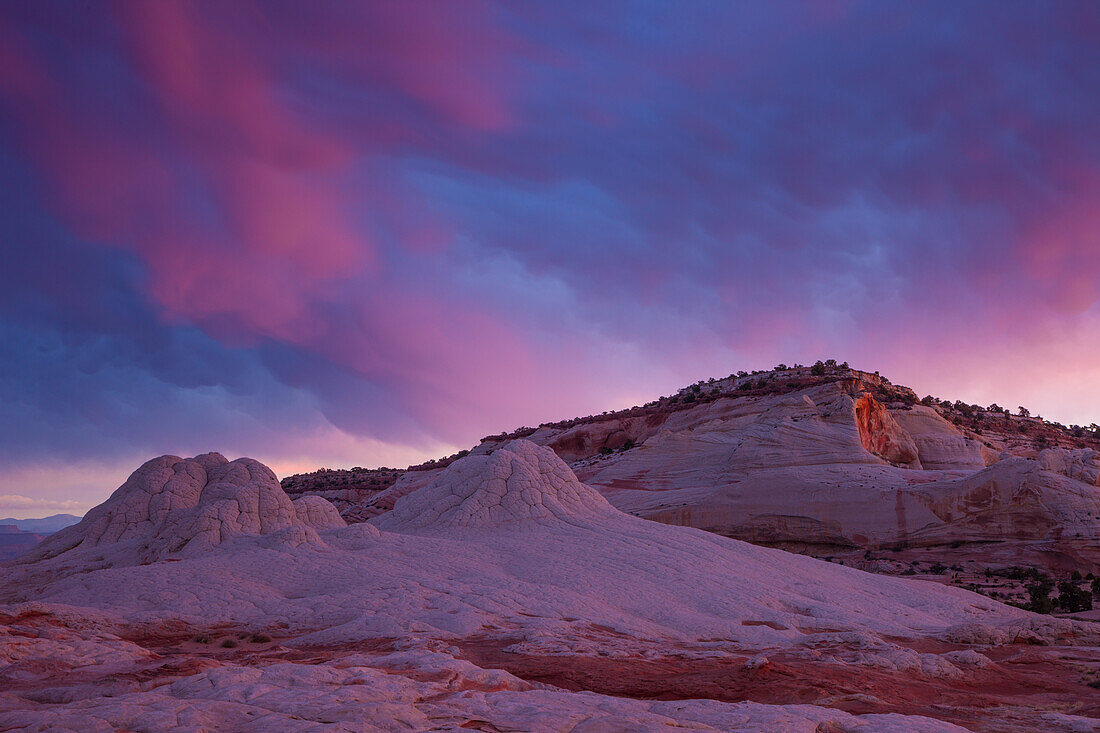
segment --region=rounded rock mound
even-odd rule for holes
[[[1100,486],[1100,452],[1088,448],[1080,449],[1048,448],[1039,453],[1038,460],[1043,469],[1064,475],[1091,486]]]
[[[596,490],[580,482],[570,468],[552,450],[521,439],[507,444],[487,455],[470,455],[452,463],[428,484],[400,498],[390,511],[373,519],[371,523],[383,530],[401,532],[427,530],[481,529],[529,524],[550,525],[561,522],[573,522],[620,514]]]
[[[167,455],[152,459],[136,470],[106,501],[93,509],[78,523],[49,537],[31,552],[21,558],[21,562],[38,562],[75,550],[110,547],[101,553],[115,564],[156,561],[170,555],[199,553],[237,536],[271,534],[292,528],[303,530],[306,539],[318,540],[316,530],[346,526],[336,509],[325,500],[291,501],[268,466],[247,457],[229,461],[219,453],[209,453],[186,459]]]

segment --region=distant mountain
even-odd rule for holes
[[[11,525],[23,531],[44,535],[51,534],[80,521],[81,517],[68,514],[58,514],[43,518],[21,519],[8,518],[0,520],[0,525]]]
[[[35,546],[43,539],[45,535],[23,531],[9,524],[0,523],[0,562],[16,558]]]

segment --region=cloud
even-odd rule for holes
[[[395,463],[515,426],[639,402],[704,376],[825,357],[850,360],[942,396],[1025,403],[1067,422],[1092,421],[1100,409],[1093,373],[1066,365],[1095,361],[1100,285],[1095,203],[1100,192],[1100,142],[1084,121],[1100,117],[1100,23],[1095,5],[967,4],[918,9],[849,1],[802,6],[634,5],[387,4],[166,2],[89,7],[39,1],[0,8],[0,220],[0,462],[81,461],[105,455],[119,473],[150,454],[219,448],[294,467],[312,459],[348,464]]]
[[[81,502],[71,500],[65,501],[48,500],[37,497],[9,494],[1,494],[0,499],[0,511],[9,510],[21,511],[31,509],[74,511],[83,509],[84,507]]]

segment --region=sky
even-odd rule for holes
[[[833,357],[935,396],[1030,409],[1066,424],[1100,422],[1100,6],[1093,2],[508,2],[69,2],[1,0],[0,10],[0,517],[84,512],[150,456],[215,451],[261,459],[281,475],[327,466],[402,466],[471,446],[487,433],[642,403],[702,378]]]

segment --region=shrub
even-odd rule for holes
[[[233,638],[227,638],[221,642],[220,646],[224,648],[236,648],[238,645],[238,641]]]
[[[1077,584],[1071,581],[1063,581],[1058,584],[1059,595],[1055,602],[1057,606],[1065,611],[1070,613],[1089,610],[1092,610],[1092,594],[1079,588]]]
[[[973,415],[973,410],[971,406],[957,399],[953,406],[955,410],[961,413],[965,416],[969,418]]]
[[[266,634],[262,633],[259,633],[251,635],[250,640],[253,643],[267,643],[272,641],[271,637]]]
[[[1025,607],[1028,610],[1036,613],[1049,614],[1053,609],[1053,601],[1048,597],[1053,587],[1053,582],[1048,578],[1044,578],[1035,582],[1027,584],[1025,588],[1029,596],[1029,601]]]
[[[819,359],[810,369],[811,374],[817,376],[823,376],[826,372],[825,364]]]

